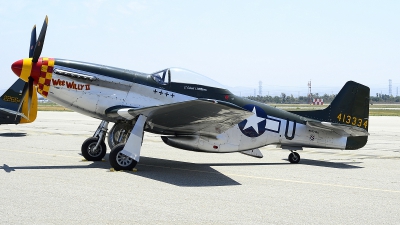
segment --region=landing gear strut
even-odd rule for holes
[[[100,124],[93,136],[85,140],[82,145],[81,150],[82,155],[86,160],[91,161],[100,161],[102,160],[106,153],[106,146],[104,141],[105,139],[108,128],[108,122],[103,120]]]
[[[291,151],[293,152],[289,154],[288,159],[290,163],[298,163],[300,160],[300,155],[296,152]]]

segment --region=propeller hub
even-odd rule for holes
[[[11,66],[12,71],[18,76],[18,77],[28,83],[29,77],[33,78],[34,82],[34,84],[37,84],[37,82],[40,76],[42,64],[42,58],[39,58],[38,62],[34,63],[32,62],[32,58],[27,58],[16,61]]]

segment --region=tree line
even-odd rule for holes
[[[317,93],[312,95],[310,103],[310,98],[307,96],[301,96],[295,97],[292,95],[285,95],[287,94],[283,93],[282,92],[280,96],[249,96],[246,98],[253,100],[264,103],[287,104],[312,104],[312,99],[323,99],[324,104],[328,104],[332,102],[336,95],[327,95],[329,94],[320,95]],[[370,96],[370,102],[371,104],[378,103],[400,103],[400,96],[393,96],[382,94],[378,94],[377,92],[376,96]]]

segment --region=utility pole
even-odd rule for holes
[[[259,81],[259,96],[262,96],[262,81]]]
[[[311,79],[308,83],[308,89],[309,103],[310,105],[312,103],[312,99],[310,98],[312,98],[311,85]]]
[[[389,96],[392,96],[392,81],[393,80],[389,79]]]

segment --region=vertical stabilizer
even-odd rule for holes
[[[369,109],[370,99],[370,88],[361,84],[357,83],[353,81],[348,81],[341,90],[329,106],[323,111],[328,114],[327,118],[329,122],[338,123],[361,127],[366,130],[368,130]]]

